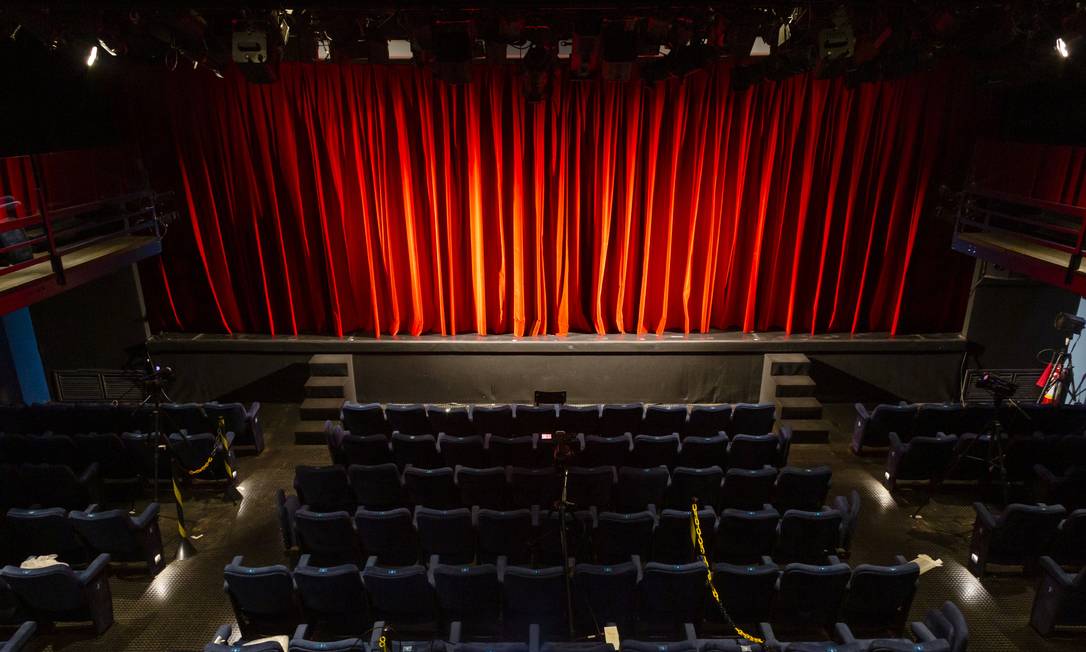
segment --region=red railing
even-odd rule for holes
[[[65,283],[64,255],[105,240],[124,235],[142,233],[160,237],[157,203],[161,198],[152,193],[135,151],[127,148],[78,150],[0,159],[0,227],[0,234],[23,230],[17,239],[9,237],[0,249],[0,254],[9,264],[0,266],[0,277],[48,261],[58,283]],[[9,254],[31,252],[30,259],[17,261]]]

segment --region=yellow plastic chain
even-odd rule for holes
[[[386,636],[382,634],[378,640],[378,649],[382,652],[387,652],[388,649]]]
[[[697,503],[693,502],[691,506],[692,519],[691,538],[696,547],[700,559],[706,568],[707,580],[712,596],[722,613],[727,614],[718,592],[713,582],[713,573],[712,568],[707,558],[703,540]],[[731,622],[733,628],[739,636],[753,643],[762,644],[764,640],[747,633]]]

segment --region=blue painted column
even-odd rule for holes
[[[30,312],[27,307],[5,314],[1,319],[22,395],[23,404],[50,401],[50,392],[38,347]]]

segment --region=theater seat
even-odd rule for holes
[[[374,465],[352,465],[347,469],[349,483],[355,499],[358,505],[373,510],[389,509],[407,505],[407,499],[400,472],[394,463],[389,462],[384,464]]]
[[[779,561],[795,561],[813,564],[824,563],[827,557],[836,554],[840,543],[843,517],[839,510],[827,508],[819,511],[791,510],[784,513],[780,521],[777,544],[773,557]]]
[[[243,565],[243,557],[239,554],[224,568],[224,590],[229,597],[235,613],[235,617],[243,637],[253,638],[270,633],[280,633],[289,632],[300,623],[301,614],[294,595],[294,586],[289,569],[282,565],[251,567]]]
[[[461,465],[470,468],[482,468],[487,467],[484,442],[484,437],[477,435],[456,436],[440,433],[437,439],[437,449],[443,466],[454,468]]]
[[[387,404],[385,408],[385,415],[389,428],[393,433],[397,432],[407,435],[424,435],[431,434],[431,425],[424,405],[418,404]]]
[[[721,505],[726,508],[747,509],[759,509],[763,506],[772,502],[773,489],[779,471],[774,466],[764,466],[758,469],[751,469],[729,468],[726,473],[721,491]]]
[[[455,405],[457,406],[429,405],[425,408],[429,419],[431,428],[430,432],[434,434],[444,434],[455,437],[462,437],[474,434],[474,430],[468,406]]]
[[[46,464],[27,464],[20,467],[19,474],[24,484],[24,490],[31,498],[32,504],[48,507],[61,507],[67,510],[82,508],[90,504],[97,503],[101,499],[98,469],[98,464],[92,463],[77,475],[70,467],[60,465]]]
[[[436,437],[428,434],[407,434],[398,431],[391,436],[391,448],[394,461],[399,468],[404,469],[410,466],[418,468],[431,469],[441,467],[442,463],[437,451]]]
[[[166,565],[158,519],[160,508],[159,503],[151,503],[137,516],[132,516],[120,509],[99,511],[97,505],[92,505],[83,511],[71,511],[69,518],[75,530],[94,552],[109,554],[113,562],[141,562],[145,564],[149,575],[157,575]]]
[[[459,494],[455,485],[455,473],[453,469],[446,467],[428,469],[409,466],[404,469],[403,478],[405,488],[413,505],[419,505],[437,509],[450,509],[460,505]]]
[[[920,573],[917,565],[898,556],[894,565],[884,566],[862,564],[853,568],[846,597],[841,612],[841,618],[854,630],[866,635],[879,635],[900,636],[908,616],[916,591]]]
[[[85,570],[77,571],[63,564],[58,564],[36,569],[24,569],[14,566],[5,566],[0,572],[0,576],[16,596],[22,608],[39,623],[72,622],[91,622],[97,635],[104,632],[113,624],[113,607],[108,575],[109,555],[101,554]]]
[[[614,508],[620,512],[633,512],[646,510],[652,507],[658,509],[663,507],[666,494],[670,481],[669,471],[664,465],[650,468],[622,467],[618,469],[618,480],[613,496]]]
[[[768,504],[759,509],[752,510],[725,509],[721,514],[716,533],[716,543],[714,559],[739,564],[756,562],[765,556],[772,554],[776,541],[780,514]]]
[[[226,403],[210,402],[203,405],[204,410],[210,420],[215,424],[220,416],[224,419],[225,431],[234,433],[232,445],[251,448],[258,454],[265,448],[262,425],[259,418],[260,402],[253,402],[247,410],[241,403]]]
[[[6,513],[4,537],[8,538],[18,555],[19,560],[32,556],[55,554],[61,562],[76,565],[83,565],[89,561],[88,551],[82,542],[63,508],[39,509],[12,508]]]
[[[686,436],[713,436],[723,432],[729,434],[733,434],[731,418],[732,414],[732,406],[728,404],[720,404],[718,405],[693,405],[690,409],[685,432]]]
[[[860,455],[865,447],[886,447],[890,445],[889,434],[895,432],[901,441],[906,442],[912,437],[917,408],[915,405],[898,405],[880,404],[870,412],[860,403],[855,403],[857,415],[850,447],[853,453]]]
[[[774,489],[773,506],[782,513],[791,509],[816,510],[825,504],[827,495],[829,491],[832,471],[829,466],[821,466],[804,468],[788,466],[781,469],[777,477]]]
[[[363,558],[352,522],[351,514],[345,511],[325,512],[314,512],[303,506],[294,514],[294,536],[301,552],[312,560],[314,564],[326,566],[349,563],[360,563]]]
[[[780,572],[778,566],[767,557],[762,557],[758,561],[748,564],[714,563],[715,586],[728,613],[736,623],[750,625],[770,620],[776,592],[776,586]],[[720,622],[719,610],[715,602],[711,601],[707,608],[711,621]]]
[[[683,405],[647,405],[645,409],[639,434],[654,435],[667,435],[676,434],[682,436],[685,430],[687,415],[687,407]]]
[[[299,625],[294,634],[289,640],[289,652],[370,652],[370,650],[376,649],[376,645],[370,646],[368,641],[363,638],[348,638],[332,640],[319,640],[307,638],[312,628],[307,625]],[[394,649],[397,643],[392,642],[389,649]],[[422,648],[417,652],[425,652]]]
[[[338,511],[352,511],[355,507],[355,497],[348,481],[346,470],[340,466],[315,466],[299,465],[295,467],[294,486],[300,502],[315,511],[325,512]]]
[[[1086,509],[1077,509],[1069,514],[1059,525],[1056,534],[1051,550],[1051,554],[1059,563],[1069,566],[1086,566]]]
[[[354,564],[324,566],[314,563],[309,555],[302,555],[292,574],[299,598],[307,623],[324,627],[338,634],[364,634],[369,629],[368,604],[361,573],[358,566]]]
[[[510,437],[513,433],[513,411],[511,405],[475,405],[472,409],[473,426],[476,433],[483,436],[490,435],[501,437]]]
[[[385,419],[384,412],[381,405],[376,403],[360,404],[346,401],[341,408],[340,417],[344,429],[353,435],[360,436],[378,434],[389,435],[391,432]]]
[[[433,558],[438,562],[445,564],[470,564],[475,556],[474,534],[471,511],[466,508],[439,510],[420,506],[415,509],[415,524],[423,560]]]
[[[287,648],[277,640],[269,638],[246,641],[244,636],[235,639],[232,643],[230,639],[234,628],[229,624],[223,624],[217,631],[211,642],[203,647],[203,652],[288,652]],[[289,646],[289,639],[284,635],[284,638]]]
[[[884,477],[887,489],[892,493],[896,488],[897,482],[903,480],[918,480],[932,483],[940,481],[954,459],[954,453],[958,439],[955,435],[915,436],[906,443],[902,442],[895,432],[888,435],[890,445]]]
[[[500,605],[501,591],[497,567],[492,564],[470,565],[451,565],[438,563],[430,565],[429,572],[440,609],[446,621],[456,621],[472,635],[486,634],[491,636],[500,634]]]
[[[531,511],[527,509],[519,509],[504,511],[480,509],[475,512],[475,517],[478,540],[478,554],[480,563],[495,563],[499,557],[504,557],[511,565],[526,565],[530,563],[532,543],[535,538],[536,523]]]
[[[553,637],[566,630],[565,584],[563,566],[553,566],[542,568],[529,568],[518,566],[507,566],[501,573],[504,636],[516,639],[526,639],[530,624],[538,624],[543,636],[547,638]]]
[[[504,467],[474,468],[460,466],[455,469],[454,479],[459,491],[460,504],[465,507],[478,506],[491,509],[501,509],[505,507],[508,487],[506,472]]]
[[[559,406],[558,424],[561,429],[569,433],[589,435],[599,435],[600,405],[572,405],[564,404]]]
[[[949,642],[949,652],[966,652],[968,646],[969,634],[968,625],[960,609],[953,602],[947,601],[937,608],[928,611],[922,623],[913,623],[912,627],[914,634],[918,640],[928,639],[934,636]]]
[[[388,463],[393,461],[392,452],[388,438],[383,434],[359,435],[344,431],[336,425],[333,436],[336,440],[336,449],[333,455],[333,461],[337,464],[348,466],[353,465],[375,465]]]
[[[706,587],[706,568],[701,561],[683,564],[669,564],[650,562],[645,565],[639,588],[639,615],[638,628],[643,631],[666,633],[676,631],[682,623],[698,624],[704,619],[705,607],[708,591]]]
[[[413,626],[436,625],[437,616],[435,596],[425,568],[418,564],[395,568],[379,566],[376,557],[370,557],[363,571],[363,579],[376,618],[399,624]]]
[[[686,510],[664,509],[660,514],[654,538],[652,561],[670,564],[682,564],[694,561],[695,553],[690,534],[691,522],[691,512],[688,506]],[[699,508],[698,513],[703,535],[703,541],[707,551],[713,549],[716,524],[716,514],[712,507]]]
[[[1012,504],[1002,513],[992,513],[983,503],[975,502],[974,507],[976,515],[970,549],[969,570],[979,578],[985,574],[987,563],[1022,565],[1027,572],[1036,565],[1039,556],[1050,549],[1065,511],[1062,506]]]
[[[731,417],[731,430],[736,434],[762,435],[773,431],[776,406],[771,403],[750,404],[740,403],[734,406]]]
[[[596,560],[602,564],[619,564],[635,555],[646,560],[651,556],[653,534],[656,521],[654,514],[648,511],[629,513],[620,513],[604,511],[598,514],[594,538]]]
[[[640,561],[629,560],[612,564],[578,564],[574,567],[573,582],[576,592],[572,598],[576,625],[583,630],[590,631],[595,630],[598,623],[615,623],[622,632],[631,630],[637,619],[636,605],[638,584],[641,578]]]
[[[791,563],[784,567],[778,582],[778,589],[773,622],[824,626],[828,629],[837,619],[850,577],[850,567],[830,556],[829,563],[817,565],[798,563]]]
[[[356,530],[365,552],[383,566],[416,564],[418,558],[418,546],[411,513],[407,508],[399,508],[382,511],[374,511],[358,508],[354,516]]]
[[[668,506],[674,509],[684,509],[689,511],[692,503],[696,498],[699,507],[704,506],[715,508],[719,507],[721,487],[724,479],[724,474],[721,468],[716,466],[702,468],[675,467],[671,475],[671,485],[669,491]]]

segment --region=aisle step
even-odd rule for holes
[[[344,399],[346,395],[346,390],[347,378],[344,376],[312,376],[305,382],[305,398],[331,398]]]
[[[311,357],[308,363],[311,376],[332,376],[345,377],[349,375],[349,355],[335,354],[319,354]]]
[[[819,400],[810,396],[802,397],[781,397],[776,399],[778,410],[778,418],[786,420],[798,419],[803,420],[814,420],[821,419],[823,406]]]
[[[322,445],[326,443],[325,426],[325,421],[299,421],[295,427],[294,440],[294,444],[313,445]],[[338,425],[339,421],[333,421],[334,424]]]
[[[809,376],[803,375],[790,375],[786,376],[775,376],[775,397],[780,398],[807,397],[813,397],[816,389],[816,384]]]
[[[793,443],[828,443],[832,427],[827,420],[819,419],[787,419],[779,421],[779,425],[791,427],[792,431],[792,439]]]
[[[787,354],[766,354],[766,357],[770,363],[770,372],[771,376],[806,376],[810,374],[811,363],[808,357],[801,353],[789,353]]]
[[[340,415],[340,410],[344,400],[340,398],[307,398],[301,404],[299,412],[301,420],[306,421],[318,421],[322,422],[326,420],[338,420]]]

